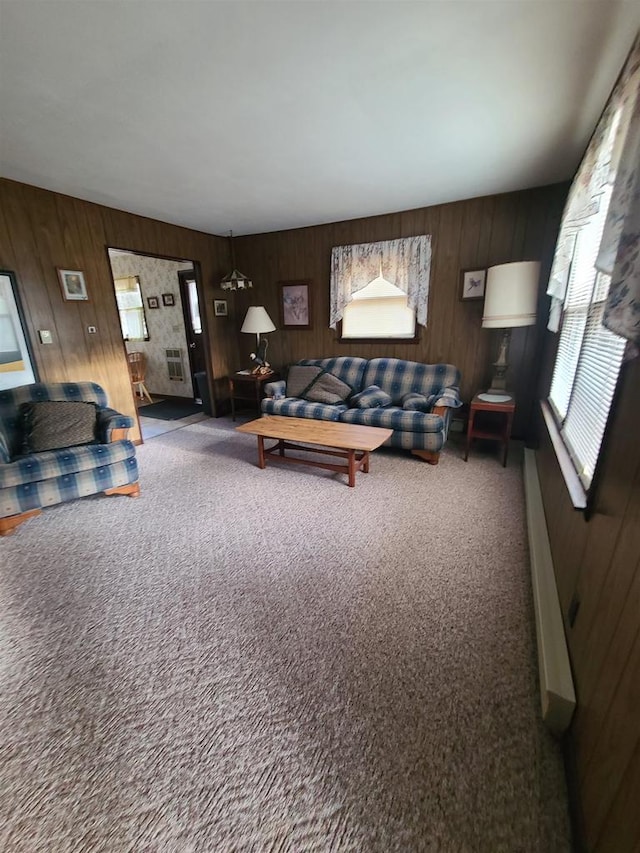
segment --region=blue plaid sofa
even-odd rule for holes
[[[324,404],[286,396],[286,380],[281,380],[265,385],[266,396],[261,405],[262,413],[287,416],[311,418],[366,425],[393,429],[393,434],[384,444],[409,450],[432,464],[437,464],[440,452],[446,440],[451,419],[452,410],[462,405],[459,395],[460,373],[455,366],[448,364],[425,364],[393,358],[375,358],[370,360],[354,357],[336,357],[321,359],[303,359],[295,364],[321,367],[339,378],[353,388],[354,395],[374,384],[391,397],[391,406],[371,408],[357,408],[344,404]],[[432,399],[430,412],[414,411],[403,408],[403,400],[410,393],[420,394]]]
[[[134,444],[123,437],[134,424],[134,419],[108,408],[106,394],[99,385],[89,382],[73,383],[38,383],[0,391],[0,535],[11,533],[18,524],[39,512],[41,508],[99,492],[111,491],[135,496],[139,493],[137,464]],[[21,446],[22,441],[20,408],[22,404],[36,401],[82,401],[97,404],[96,443],[24,455]]]

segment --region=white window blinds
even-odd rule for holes
[[[602,317],[611,277],[598,272],[595,265],[611,195],[611,186],[605,186],[597,210],[576,236],[562,318],[562,325],[549,398],[560,426],[561,434],[585,490],[590,487],[595,469],[625,348],[625,341],[602,326]]]

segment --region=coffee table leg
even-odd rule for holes
[[[280,439],[278,442],[278,446],[279,454],[282,457],[286,456],[285,455],[285,451],[284,440]]]
[[[265,462],[264,441],[264,437],[260,435],[257,436],[258,442],[258,464],[259,468],[264,469],[266,466]]]
[[[369,463],[370,459],[368,450],[367,452],[366,450],[363,455],[363,460],[362,469],[363,473],[368,473],[369,471]]]
[[[355,450],[349,449],[348,452],[348,483],[349,487],[355,487]]]

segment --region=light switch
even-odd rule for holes
[[[88,325],[87,328],[88,333],[91,334],[96,334],[97,330],[96,326],[90,325]]]
[[[39,330],[38,335],[39,333],[40,342],[43,344],[53,344],[53,339],[52,334],[50,330]]]

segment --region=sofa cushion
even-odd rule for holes
[[[37,453],[46,451],[95,443],[96,439],[96,406],[93,402],[77,401],[41,401],[25,403],[21,407],[21,415],[23,419],[23,453]]]
[[[286,393],[288,397],[296,397],[300,398],[313,382],[322,372],[322,368],[318,366],[305,366],[296,364],[291,366],[288,371],[286,385]]]
[[[295,417],[301,417],[332,421],[338,421],[342,412],[348,408],[343,404],[332,405],[286,397],[282,399],[268,398],[262,400],[261,407],[262,413]]]
[[[330,404],[342,403],[352,394],[353,390],[348,384],[332,374],[325,371],[317,376],[303,394],[304,398],[309,401]]]
[[[388,428],[405,432],[415,432],[419,433],[440,432],[444,429],[444,420],[440,415],[430,414],[414,411],[408,411],[398,407],[385,407],[364,409],[352,408],[344,410],[339,418],[341,422]]]
[[[391,358],[375,358],[368,361],[363,380],[364,387],[375,384],[391,396],[393,405],[401,405],[403,397],[407,394],[413,392],[422,394],[426,396],[439,393],[441,389],[458,386],[460,382],[460,371],[454,366],[446,363],[426,364]]]
[[[419,411],[425,413],[430,412],[433,402],[436,398],[435,395],[429,395],[429,397],[418,393],[412,392],[405,395],[402,399],[402,408],[409,411]]]
[[[19,457],[9,464],[0,466],[0,489],[7,488],[48,479],[100,467],[108,466],[135,456],[135,446],[128,439],[107,444],[93,444],[77,447],[48,451]]]
[[[384,407],[389,406],[392,401],[390,396],[375,385],[371,385],[352,397],[350,402],[352,406],[360,409]]]

